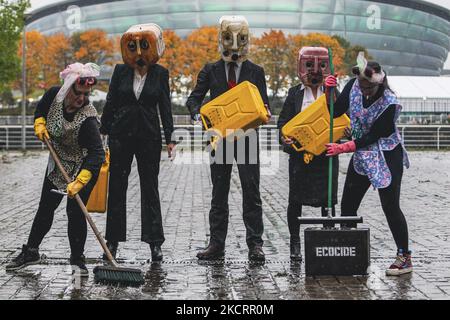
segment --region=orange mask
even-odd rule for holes
[[[162,57],[165,47],[163,39],[162,30],[158,25],[152,23],[146,24],[136,25],[129,28],[121,37],[121,50],[124,63],[134,68],[148,66],[156,63]]]

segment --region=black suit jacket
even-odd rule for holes
[[[162,123],[165,137],[166,144],[171,143],[171,137],[174,129],[173,126],[169,85],[169,74],[167,69],[157,64],[151,65],[148,71],[143,90],[138,100],[137,100],[133,90],[134,69],[125,64],[118,64],[115,68],[110,83],[109,90],[101,119],[101,125],[100,132],[104,134],[108,134],[112,137],[133,137],[157,141],[161,141],[160,121],[158,115],[157,104]]]
[[[279,130],[279,142],[283,147],[283,151],[292,154],[296,153],[294,149],[290,146],[284,145],[281,139],[281,131],[282,127],[301,111],[303,100],[304,94],[304,90],[301,89],[301,84],[289,88],[288,94],[286,98],[282,109],[279,115],[277,126]]]
[[[186,104],[192,116],[198,113],[209,90],[211,99],[215,98],[226,92],[228,88],[225,69],[225,61],[222,59],[214,63],[209,63],[205,65],[198,75],[196,87],[194,89],[187,100]],[[264,69],[248,60],[243,62],[238,81],[239,84],[244,81],[248,81],[257,86],[261,95],[263,102],[269,107]]]

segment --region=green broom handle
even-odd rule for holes
[[[332,184],[333,162],[333,157],[329,157],[328,190],[328,212],[327,216],[331,219],[332,209]],[[330,143],[333,143],[333,135],[334,113],[334,88],[330,88],[329,96],[330,98],[329,104],[330,108],[329,107],[330,113],[330,134],[329,139]],[[331,75],[334,75],[334,67],[332,57],[332,49],[328,48],[329,59],[330,71]]]

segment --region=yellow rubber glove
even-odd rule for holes
[[[44,141],[44,136],[48,138],[46,139],[50,139],[49,134],[46,128],[46,121],[44,117],[40,117],[40,118],[35,119],[34,126],[35,135],[42,141]]]
[[[86,169],[82,169],[81,171],[73,182],[69,183],[67,187],[67,192],[68,196],[72,198],[77,194],[78,194],[81,189],[89,182],[92,177],[92,173],[88,170]]]

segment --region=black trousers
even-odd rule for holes
[[[111,162],[110,163],[110,172],[108,206],[106,234],[106,240],[113,242],[126,241],[126,233],[127,229],[126,224],[126,198],[128,186],[128,179],[131,169],[133,158],[136,157],[140,182],[141,200],[141,240],[150,244],[161,245],[165,240],[163,231],[160,201],[158,187],[158,179],[162,145],[160,141],[156,141],[134,138],[116,138],[110,137],[109,142]]]
[[[233,161],[236,160],[242,189],[243,209],[243,218],[246,231],[246,241],[249,248],[263,245],[262,235],[263,233],[262,206],[259,189],[260,179],[259,146],[258,139],[255,146],[249,146],[250,140],[245,137],[240,139],[246,139],[245,148],[237,142],[229,142],[224,144],[224,149],[214,154],[216,162],[210,165],[213,188],[212,193],[211,207],[209,215],[210,231],[211,236],[210,243],[224,248],[228,229],[229,213],[228,199]],[[230,151],[231,144],[233,144],[234,153]],[[242,153],[245,152],[245,159]]]
[[[64,196],[50,192],[51,189],[57,189],[51,181],[47,177],[47,172],[42,189],[39,207],[33,222],[27,245],[32,248],[38,248],[46,234],[48,233],[52,225],[55,211],[61,202]],[[66,210],[68,218],[68,234],[72,257],[80,257],[83,253],[87,235],[87,225],[85,217],[83,213],[75,199],[68,198]],[[94,175],[89,182],[79,193],[82,201],[86,204],[90,194],[97,180],[98,176]]]
[[[385,152],[384,153],[386,161],[392,176],[391,184],[386,188],[378,189],[382,209],[387,219],[388,224],[393,236],[398,249],[408,251],[408,230],[406,220],[400,206],[400,197],[401,181],[403,173],[403,150],[399,144],[394,150]],[[349,164],[347,175],[344,187],[341,205],[341,216],[356,216],[358,209],[365,194],[371,185],[367,176],[359,175],[355,170],[353,164],[353,156]],[[355,225],[348,224],[351,227],[356,227]]]

